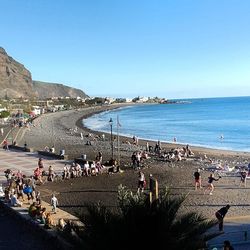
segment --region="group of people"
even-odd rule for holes
[[[227,205],[222,207],[218,210],[215,213],[215,217],[216,217],[218,221],[219,231],[222,232],[223,232],[224,226],[224,219],[230,208],[230,206],[228,203]],[[216,179],[213,173],[211,173],[208,178],[208,181],[207,186],[204,191],[204,195],[208,191],[211,196],[213,193],[214,187],[213,182],[215,181],[219,181],[221,177],[222,176],[218,176]],[[198,169],[194,172],[195,186],[195,190],[203,188],[202,187],[201,178],[200,169]],[[223,249],[226,250],[232,250],[234,249],[230,242],[231,241],[225,240],[224,243]],[[242,177],[241,175],[241,182],[243,182],[245,181],[245,177]]]
[[[51,147],[45,146],[44,149],[45,152],[55,153],[55,147],[53,146]]]
[[[171,149],[170,151],[165,151],[160,154],[160,158],[162,158],[167,161],[180,161],[184,159],[189,157],[193,157],[194,155],[194,154],[191,149],[189,145],[188,144],[184,147],[180,148],[179,147]]]
[[[150,157],[146,151],[134,151],[131,156],[132,165],[133,169],[140,169],[142,161],[145,159],[149,159]]]
[[[43,176],[47,176],[47,180],[50,181],[54,181],[55,176],[55,172],[53,166],[50,165],[48,168],[48,170],[46,173],[42,158],[39,158],[37,167],[35,168],[34,173],[34,178],[37,182],[37,184],[43,184],[44,182]]]
[[[33,178],[26,178],[26,176],[22,174],[20,170],[15,173],[11,171],[13,170],[8,169],[5,172],[5,176],[7,180],[7,185],[5,188],[5,200],[6,202],[10,202],[11,206],[22,206],[22,202],[24,201],[25,197],[26,194],[28,199],[29,200],[33,200],[38,196],[38,192],[36,191],[36,187],[35,182]]]
[[[214,173],[212,173],[208,176],[207,185],[207,186],[204,191],[204,193],[205,195],[208,191],[209,195],[211,195],[213,194],[214,188],[213,182],[215,181],[219,181],[222,177],[219,175],[216,179]],[[198,168],[194,173],[194,182],[195,190],[203,188],[202,187],[202,183],[200,169]],[[248,172],[244,169],[243,169],[239,172],[240,176],[240,183],[239,185],[241,188],[242,184],[245,188],[246,186],[246,182],[248,174]]]
[[[222,207],[218,210],[215,213],[215,217],[217,218],[219,227],[219,231],[222,232],[224,227],[224,219],[230,208],[230,206],[228,203],[227,205]],[[138,194],[143,193],[146,186],[146,181],[145,174],[141,171],[139,171],[138,174],[138,181],[137,192]],[[201,183],[200,178],[199,171],[198,171],[194,173],[196,182],[195,181],[195,186],[196,190],[199,186],[201,189]],[[233,250],[233,248],[228,240],[227,240],[225,241],[224,242],[224,249],[227,250]],[[212,173],[209,177],[209,179],[208,183],[209,183],[212,185],[212,183],[214,180],[218,180],[220,178],[216,179],[214,177]],[[211,186],[210,185],[211,190],[213,186]]]
[[[36,199],[36,201],[33,201],[31,205],[29,206],[28,211],[29,214],[31,218],[32,218],[41,224],[42,224],[48,229],[54,226],[55,226],[55,224],[53,220],[51,215],[54,213],[56,213],[56,210],[58,205],[58,201],[57,197],[53,193],[51,200],[52,213],[51,212],[47,212],[47,211],[46,207],[42,207],[41,200],[42,199]]]
[[[70,165],[65,164],[63,170],[63,179],[67,179],[80,177],[85,176],[95,176],[102,172],[102,171],[105,167],[102,163],[103,155],[102,157],[102,152],[99,151],[94,161],[89,161],[85,159],[83,160],[85,161],[84,164],[80,165],[79,163],[75,162],[74,162]]]
[[[214,173],[211,173],[208,178],[207,185],[204,191],[204,193],[205,195],[208,191],[210,196],[211,194],[212,196],[214,189],[214,187],[213,182],[216,181],[220,181],[218,180],[222,177],[220,176],[217,177],[219,178],[215,178]],[[197,169],[194,173],[195,190],[200,189],[202,189],[202,183],[201,178],[200,169]]]
[[[45,180],[43,176],[46,176],[48,181],[52,181],[52,182],[56,179],[54,178],[60,177],[60,179],[64,179],[66,180],[72,178],[76,178],[84,176],[95,176],[102,172],[102,170],[106,168],[105,167],[102,163],[103,155],[102,157],[102,152],[99,151],[94,161],[89,161],[85,159],[85,160],[84,164],[80,165],[79,163],[75,162],[69,165],[70,164],[65,164],[60,174],[56,174],[54,169],[51,165],[49,166],[47,171],[45,171],[44,163],[42,158],[39,158],[37,167],[35,168],[33,176],[37,184],[43,184]]]
[[[56,213],[57,208],[58,204],[58,200],[54,194],[52,195],[51,202],[51,206],[52,210],[51,212],[47,212],[45,207],[42,207],[41,198],[40,192],[36,189],[36,181],[33,177],[27,178],[19,169],[17,172],[13,172],[11,169],[7,169],[4,173],[7,181],[7,184],[4,190],[4,194],[5,202],[10,204],[10,206],[17,207],[22,207],[26,199],[30,205],[28,209],[29,214],[33,219],[49,228],[53,225],[51,215],[51,213]]]

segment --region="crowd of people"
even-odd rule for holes
[[[46,208],[41,206],[40,194],[36,189],[36,184],[42,184],[45,179],[41,178],[45,175],[48,181],[54,181],[56,174],[52,166],[49,166],[47,171],[45,171],[45,167],[42,158],[39,158],[36,170],[35,168],[33,178],[25,178],[20,171],[13,173],[10,171],[6,171],[6,177],[9,184],[8,192],[6,191],[5,199],[13,206],[22,206],[26,195],[28,200],[32,202],[29,208],[29,212],[30,216],[40,223],[51,227],[54,223],[51,217],[51,211],[49,214]],[[162,150],[159,140],[156,144],[154,149],[147,144],[146,150],[142,150],[134,151],[131,157],[133,169],[140,169],[142,165],[142,161],[151,157],[151,153],[162,158],[171,160],[180,161],[184,158],[194,156],[194,155],[188,144],[182,148],[177,148],[173,149],[168,152]],[[62,179],[67,179],[85,176],[91,176],[99,174],[105,167],[102,162],[102,153],[98,152],[95,160],[91,161],[86,160],[84,164],[81,165],[75,161],[70,165],[65,164],[62,171]],[[146,186],[146,179],[143,172],[139,170],[137,189],[138,193],[143,193]],[[208,178],[208,185],[204,192],[205,194],[208,190],[211,195],[214,189],[213,181],[218,181],[220,178],[215,178],[212,173]],[[195,181],[195,189],[201,189],[202,186],[200,170],[198,170],[194,173]],[[53,195],[51,199],[52,213],[55,213],[58,205],[58,199]],[[242,174],[242,183],[245,183],[245,178]],[[223,226],[223,219],[219,224]]]
[[[74,162],[70,165],[65,164],[63,169],[62,178],[65,179],[75,178],[84,176],[88,177],[89,176],[95,176],[101,173],[106,167],[103,165],[102,158],[103,160],[102,153],[99,151],[95,159],[96,160],[90,161],[86,159],[81,159],[83,160],[81,166],[79,163],[75,162]]]
[[[8,169],[5,172],[5,176],[7,180],[7,185],[4,190],[5,194],[5,201],[7,202],[11,202],[12,207],[13,206],[21,206],[22,204],[22,200],[23,202],[26,194],[29,201],[35,199],[36,195],[36,186],[34,178],[28,178],[24,175],[22,173],[20,170],[15,173],[11,171],[13,170]]]
[[[53,219],[52,214],[57,212],[58,200],[54,193],[52,195],[50,204],[51,208],[51,211],[48,211],[48,207],[42,205],[41,195],[36,186],[37,182],[34,177],[27,177],[20,171],[14,172],[8,168],[5,172],[5,176],[7,181],[7,184],[4,190],[4,199],[6,203],[13,207],[24,207],[24,203],[28,209],[28,213],[31,218],[36,222],[44,226],[44,228],[49,229],[58,226],[62,229],[68,224],[64,221],[62,224],[63,219],[60,219],[58,225]]]
[[[138,151],[134,151],[131,156],[132,165],[133,169],[140,169],[142,163],[144,159],[148,159],[150,158],[149,154],[145,151],[140,151],[140,150]]]
[[[194,154],[191,149],[189,145],[188,144],[184,147],[180,148],[179,147],[171,149],[172,150],[168,151],[160,152],[162,151],[158,149],[160,147],[157,147],[157,150],[159,153],[160,157],[167,161],[180,161],[186,158],[190,157],[194,157]]]

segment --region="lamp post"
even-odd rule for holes
[[[112,157],[112,161],[114,159],[113,144],[113,133],[112,129],[113,125],[113,121],[111,117],[109,121],[111,132],[111,147]]]

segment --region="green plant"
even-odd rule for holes
[[[6,118],[10,116],[10,112],[6,111],[1,111],[0,114],[0,118]]]
[[[118,193],[118,209],[115,211],[108,208],[100,203],[87,205],[88,215],[81,217],[86,226],[83,236],[83,239],[89,249],[107,249],[111,250],[116,249],[145,249],[192,250],[198,249],[204,244],[206,240],[216,236],[211,234],[206,234],[207,230],[214,226],[217,222],[213,220],[209,220],[200,214],[193,212],[181,213],[180,209],[186,199],[186,195],[178,196],[172,196],[168,187],[161,193],[158,199],[150,203],[147,195],[133,194],[130,190],[123,186],[119,186]]]

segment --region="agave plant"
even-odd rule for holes
[[[158,199],[150,203],[147,195],[137,194],[133,194],[130,190],[123,186],[119,186],[118,191],[118,202],[119,206],[117,211],[112,211],[99,203],[97,204],[88,205],[88,217],[84,217],[84,221],[86,228],[84,235],[84,240],[89,249],[93,249],[97,250],[102,249],[116,250],[135,249],[155,249],[160,250],[164,249],[173,250],[194,250],[199,249],[203,246],[205,241],[215,236],[211,234],[206,233],[208,229],[214,226],[217,222],[213,220],[209,220],[202,215],[194,212],[180,213],[180,209],[186,199],[186,195],[178,196],[173,196],[167,187],[160,195]]]

